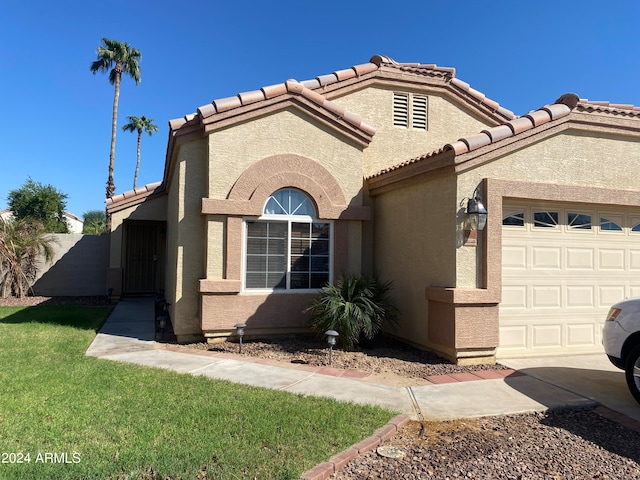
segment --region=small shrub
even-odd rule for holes
[[[398,309],[393,303],[389,294],[392,287],[392,282],[381,282],[377,276],[371,278],[358,275],[344,275],[333,285],[326,285],[322,290],[320,295],[305,311],[311,314],[310,328],[319,335],[323,335],[328,330],[334,330],[339,333],[338,342],[346,349],[351,349],[363,338],[371,340],[378,333],[385,322],[395,322],[398,315]]]

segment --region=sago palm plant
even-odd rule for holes
[[[392,282],[382,282],[376,277],[371,278],[358,275],[344,275],[333,285],[328,285],[323,288],[320,295],[306,310],[311,316],[310,328],[319,335],[323,335],[326,330],[334,330],[339,333],[338,342],[346,349],[352,349],[362,338],[371,339],[378,333],[385,322],[395,322],[398,315],[398,310],[391,299],[389,293],[392,287]]]

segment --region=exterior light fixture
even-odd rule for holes
[[[244,323],[239,323],[233,326],[236,328],[236,332],[239,338],[239,352],[241,355],[242,351],[242,340],[244,333],[244,329],[246,328],[246,324]]]
[[[487,211],[482,202],[477,187],[474,192],[473,197],[468,199],[466,213],[469,230],[483,230],[485,227],[487,219]]]
[[[329,345],[329,365],[333,364],[332,363],[332,351],[333,347],[336,343],[336,339],[339,335],[337,331],[331,330],[329,330],[324,333],[327,337],[327,342]]]

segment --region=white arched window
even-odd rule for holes
[[[319,289],[331,280],[331,223],[318,221],[315,206],[309,197],[299,190],[288,188],[276,191],[268,198],[261,217],[254,219],[245,219],[245,244],[244,289],[273,290],[286,290]]]

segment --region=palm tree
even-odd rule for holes
[[[334,285],[328,284],[321,290],[320,294],[304,312],[311,313],[310,328],[321,337],[329,330],[336,330],[339,334],[338,340],[345,349],[349,350],[362,340],[371,340],[377,335],[385,322],[395,323],[399,314],[398,309],[390,296],[392,282],[383,282],[377,276],[371,277],[356,275],[343,275]]]
[[[7,221],[0,219],[0,297],[6,297],[12,295],[22,298],[31,290],[31,286],[36,277],[39,258],[42,254],[47,262],[53,258],[53,243],[57,243],[53,236],[47,235],[43,225],[39,221],[13,220]]]
[[[123,73],[128,75],[135,80],[137,86],[140,82],[140,70],[139,61],[141,58],[141,52],[126,43],[106,38],[102,38],[102,45],[98,46],[97,51],[97,59],[91,64],[90,69],[92,73],[109,71],[109,82],[115,86],[112,119],[112,131],[110,151],[109,172],[106,188],[106,198],[112,198],[115,191],[115,187],[113,175],[114,169],[118,103],[119,99],[121,78]]]
[[[132,116],[128,116],[129,123],[123,126],[123,131],[127,131],[132,132],[137,131],[137,162],[134,175],[133,188],[135,191],[140,163],[140,156],[141,136],[143,131],[147,132],[150,137],[153,133],[158,131],[158,127],[154,124],[152,119],[146,118],[144,115],[140,117]]]

